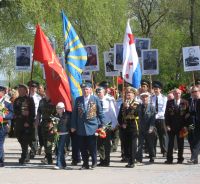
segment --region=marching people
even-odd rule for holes
[[[126,98],[124,103],[122,103],[118,116],[118,121],[120,125],[121,129],[121,140],[124,147],[123,149],[124,153],[124,157],[128,162],[129,163],[125,166],[128,168],[133,168],[135,165],[136,156],[137,148],[137,140],[139,131],[138,112],[138,102],[135,101],[135,95],[137,91],[135,88],[131,87],[127,87],[126,90],[125,98]]]
[[[165,114],[165,119],[167,131],[169,139],[168,145],[167,156],[167,160],[164,162],[167,164],[172,164],[173,162],[173,155],[174,141],[175,135],[177,139],[178,151],[178,159],[177,163],[180,164],[182,164],[184,160],[183,156],[184,142],[184,137],[180,135],[181,131],[183,131],[185,128],[185,115],[187,114],[188,110],[188,102],[185,100],[181,98],[182,91],[179,89],[174,89],[173,95],[174,93],[174,99],[172,100],[167,101],[166,109]]]
[[[4,86],[0,86],[0,167],[4,167],[4,145],[5,137],[9,130],[9,126],[11,125],[11,120],[13,117],[13,107],[10,101],[8,101],[5,97],[6,92],[6,88]]]
[[[153,84],[154,95],[151,98],[151,102],[152,104],[155,108],[156,113],[155,120],[155,126],[157,131],[157,135],[159,139],[159,143],[161,151],[161,154],[164,156],[162,157],[166,157],[167,153],[167,134],[165,120],[164,118],[166,106],[167,101],[167,97],[165,96],[161,93],[162,89],[162,84],[158,81],[154,81]],[[155,149],[156,151],[157,140],[156,138],[155,145]]]
[[[83,96],[77,97],[75,103],[72,114],[71,125],[71,132],[76,132],[78,136],[81,153],[82,158],[83,162],[81,169],[89,169],[89,156],[91,156],[92,160],[92,168],[95,168],[97,164],[97,139],[95,135],[95,133],[99,126],[99,124],[103,125],[107,124],[103,113],[103,109],[98,98],[93,95],[91,95],[92,89],[92,87],[90,83],[84,83],[83,85],[82,83],[82,88]]]
[[[155,152],[154,145],[156,137],[155,130],[155,120],[156,112],[155,108],[150,101],[150,94],[147,92],[145,92],[140,94],[141,100],[142,100],[142,104],[140,104],[138,109],[139,121],[139,139],[137,156],[137,160],[138,162],[142,162],[143,157],[142,153],[143,151],[144,141],[145,141],[149,155],[150,160],[148,161],[153,164],[155,156]]]
[[[33,126],[34,128],[35,112],[35,105],[32,97],[28,96],[28,88],[26,85],[22,84],[21,83],[18,87],[18,91],[19,95],[14,102],[13,107],[14,112],[15,130],[15,134],[21,146],[22,150],[21,158],[19,160],[19,164],[24,164],[24,163],[29,161],[29,160],[25,158],[28,158],[28,145],[31,145],[33,139],[34,133]]]
[[[191,153],[191,158],[188,162],[188,163],[193,164],[198,164],[198,155],[200,151],[200,90],[197,86],[193,86],[191,89],[191,97],[189,101],[189,114],[188,121],[189,119],[188,126],[188,140],[190,145]]]
[[[56,112],[56,108],[51,101],[49,93],[47,87],[45,90],[45,97],[40,100],[37,115],[36,120],[36,124],[37,128],[39,125],[41,128],[42,143],[40,143],[41,147],[44,143],[45,157],[42,161],[42,163],[47,164],[51,164],[53,163],[52,156],[52,150],[54,139],[54,135],[51,133],[50,128],[50,124],[52,120],[50,118],[51,114],[53,116],[55,116]]]
[[[103,109],[103,111],[106,121],[108,124],[106,128],[106,138],[101,138],[99,137],[97,142],[98,147],[98,151],[100,158],[100,163],[97,165],[100,166],[108,166],[110,165],[110,161],[111,143],[111,131],[115,129],[118,123],[117,120],[117,116],[116,112],[115,105],[112,99],[111,99],[106,96],[105,95],[105,89],[102,87],[100,87],[96,89],[96,93],[99,99]]]
[[[69,112],[65,111],[65,106],[63,102],[59,102],[56,106],[56,110],[57,114],[56,113],[56,118],[58,118],[57,131],[58,137],[59,135],[58,140],[56,143],[56,156],[57,154],[56,161],[56,166],[53,168],[58,169],[63,169],[66,167],[65,154],[65,148],[64,150],[66,143],[67,137],[69,133],[70,126],[71,112]]]

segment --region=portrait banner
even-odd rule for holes
[[[190,47],[184,47],[182,48],[183,54],[183,60],[184,70],[185,72],[190,71],[195,71],[200,70],[200,47],[198,46],[194,46]]]
[[[85,67],[85,71],[99,71],[99,66],[98,53],[98,49],[97,45],[86,45],[85,48],[87,52],[87,61]]]
[[[122,71],[123,63],[123,43],[117,43],[115,44],[114,45],[114,69],[117,70]]]
[[[142,56],[142,50],[146,50],[150,49],[151,43],[151,39],[149,38],[135,38],[136,50],[139,58],[143,57]]]

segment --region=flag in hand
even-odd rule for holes
[[[123,63],[122,76],[125,81],[133,86],[133,87],[138,89],[140,87],[141,77],[142,77],[139,60],[136,50],[135,44],[134,41],[134,35],[133,35],[130,27],[129,20],[128,20],[125,34],[124,38],[123,47]]]
[[[68,111],[72,111],[71,98],[69,84],[68,79],[66,73],[63,68],[59,61],[59,60],[51,46],[47,38],[42,30],[38,24],[36,27],[36,32],[34,46],[34,50],[33,59],[40,62],[44,64],[44,68],[45,72],[46,80],[47,87],[49,92],[52,103],[56,105],[59,102],[63,102],[65,105],[65,109]]]
[[[82,91],[80,85],[81,83],[82,85],[82,79],[81,74],[85,66],[87,59],[87,53],[79,38],[71,24],[63,11],[62,14],[63,26],[64,42],[64,46],[66,65],[66,70],[70,85],[71,93],[74,100],[77,99],[75,98],[82,95]]]

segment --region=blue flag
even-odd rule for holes
[[[81,74],[85,66],[87,59],[87,53],[78,36],[75,31],[73,27],[66,16],[62,10],[63,29],[64,37],[64,45],[65,57],[66,67],[66,71],[69,81],[71,93],[73,99],[74,101],[77,97],[82,95],[82,91],[80,85],[82,82]]]

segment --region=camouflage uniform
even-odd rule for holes
[[[54,116],[56,112],[55,104],[54,106],[51,101],[46,99],[47,98],[43,98],[42,100],[41,98],[38,109],[38,113],[37,115],[41,120],[40,119],[41,125],[41,131],[44,144],[45,152],[46,156],[45,157],[47,160],[48,164],[51,164],[52,162],[52,148],[54,140],[54,135],[52,131],[51,122],[52,124],[50,117],[52,115]]]
[[[21,158],[19,159],[19,163],[23,164],[27,156],[28,150],[28,145],[32,143],[31,142],[33,138],[34,135],[33,126],[35,115],[35,107],[34,103],[33,98],[32,98],[28,96],[20,96],[22,97],[18,97],[14,102],[13,107],[14,113],[15,129],[15,133],[18,140],[21,146],[22,150]],[[25,125],[28,124],[28,126]]]

